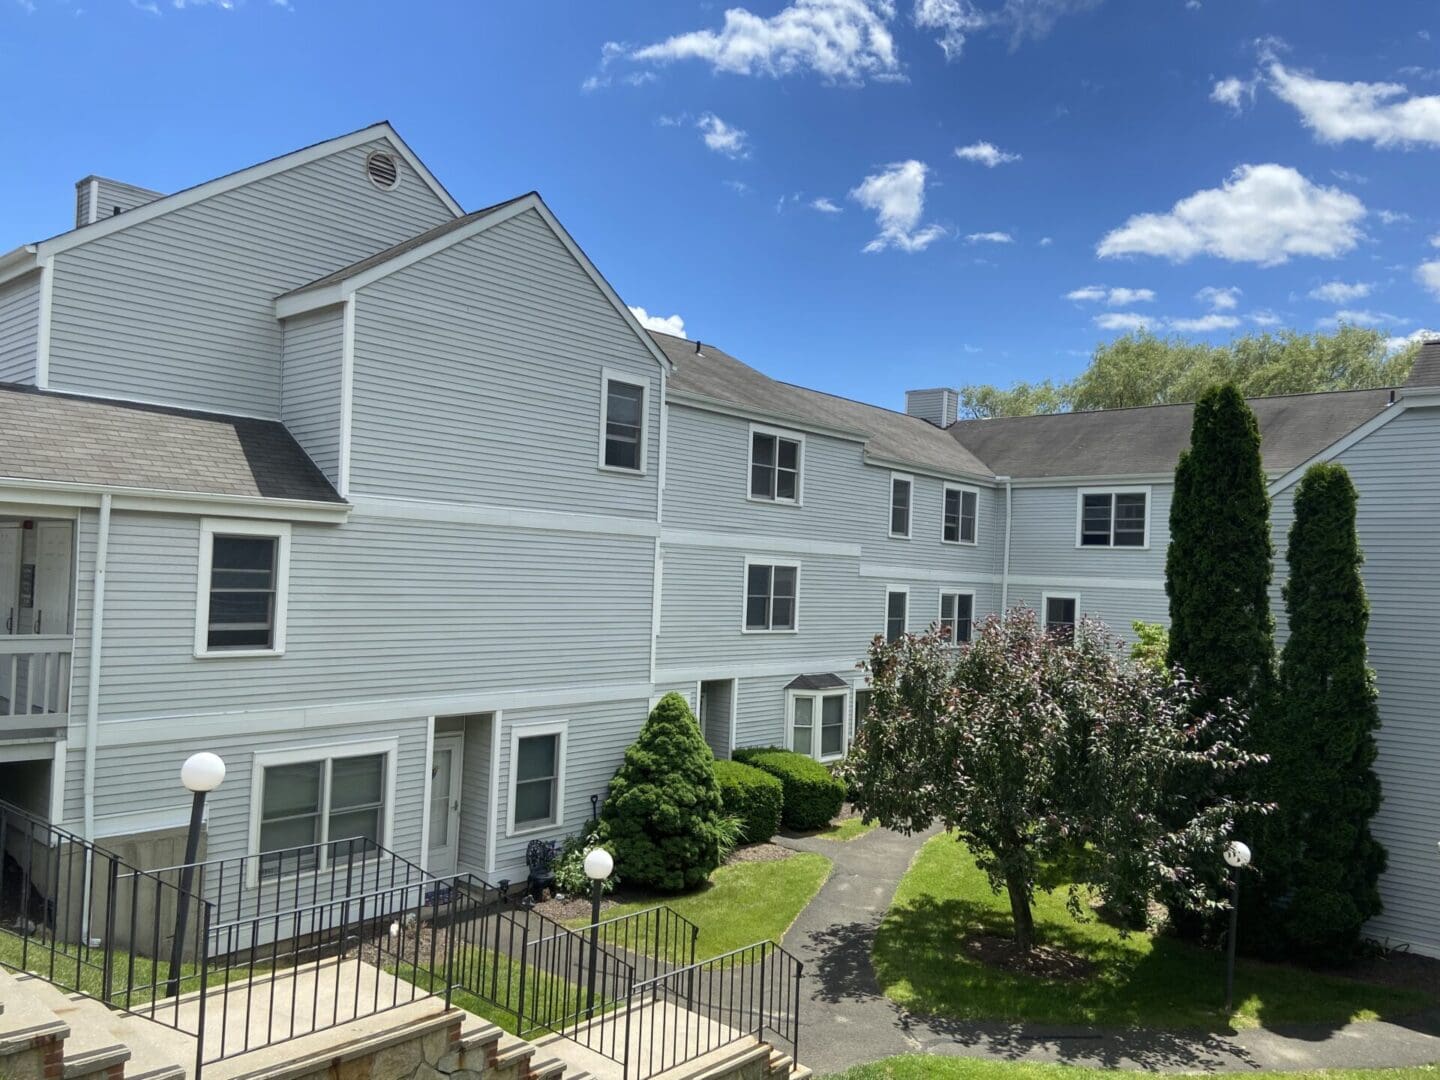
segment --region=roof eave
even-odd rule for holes
[[[24,244],[0,256],[0,285],[32,272],[40,268],[37,244]]]
[[[111,494],[116,508],[165,513],[201,513],[213,515],[338,524],[348,520],[353,507],[348,502],[296,499],[78,483],[62,481],[0,476],[0,503],[38,503],[55,506],[85,507],[98,505],[101,495]]]

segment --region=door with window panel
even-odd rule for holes
[[[427,869],[432,875],[443,876],[455,873],[458,865],[459,833],[463,769],[463,734],[435,735],[432,759],[429,808],[429,828]]]

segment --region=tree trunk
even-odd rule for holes
[[[1020,952],[1028,953],[1033,945],[1033,919],[1031,908],[1024,881],[1011,878],[1007,878],[1006,884],[1011,906],[1015,932],[1015,940]]]

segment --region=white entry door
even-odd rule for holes
[[[463,733],[448,733],[435,736],[432,762],[429,811],[429,846],[427,867],[432,876],[445,876],[457,872],[463,760]]]

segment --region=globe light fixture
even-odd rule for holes
[[[219,787],[226,776],[226,768],[222,759],[216,754],[209,752],[199,752],[186,759],[181,769],[181,781],[185,788],[193,793],[207,793]]]
[[[1231,841],[1225,848],[1223,857],[1228,865],[1236,869],[1243,869],[1250,864],[1252,856],[1251,849],[1245,843],[1238,841]]]
[[[225,764],[219,756],[210,752],[198,752],[187,758],[180,769],[180,778],[185,789],[192,793],[192,807],[184,860],[180,870],[179,895],[176,904],[176,928],[172,944],[167,989],[169,996],[173,997],[179,994],[182,959],[201,828],[203,823],[206,795],[221,786],[226,774]]]
[[[1225,1007],[1226,1016],[1230,1015],[1233,1009],[1234,982],[1238,927],[1239,877],[1236,872],[1249,866],[1253,857],[1249,845],[1237,840],[1231,840],[1223,850],[1223,859],[1230,868],[1230,911],[1227,953]]]
[[[586,854],[584,861],[584,870],[587,877],[594,882],[602,882],[610,877],[614,867],[613,857],[604,848],[596,847]]]
[[[598,956],[599,922],[604,881],[610,877],[614,868],[613,856],[603,848],[595,847],[586,854],[584,861],[584,872],[592,884],[592,905],[590,933],[586,1015],[593,1016]]]

